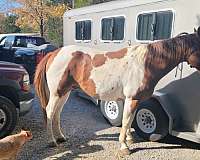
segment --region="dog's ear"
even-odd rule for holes
[[[32,135],[31,131],[26,131],[26,134],[28,138],[32,138]]]
[[[21,135],[27,139],[27,140],[32,139],[33,135],[32,135],[31,131],[29,131],[21,130],[20,136]]]
[[[21,131],[25,131],[26,129],[27,128],[23,127],[22,126]]]
[[[194,33],[198,32],[197,31],[196,27],[195,29],[194,27]]]
[[[23,131],[32,130],[28,128],[30,127],[21,127],[21,131]]]

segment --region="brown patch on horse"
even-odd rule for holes
[[[96,54],[93,59],[92,62],[93,66],[96,67],[103,66],[101,65],[105,64],[106,59],[107,59],[104,54]]]
[[[82,52],[81,57],[79,57],[78,61],[76,57],[76,67],[73,67],[72,69],[72,73],[74,78],[84,92],[85,91],[88,95],[92,96],[96,96],[96,87],[94,81],[91,79],[90,78],[91,71],[93,68],[91,56]],[[75,61],[75,56],[74,59]]]
[[[84,54],[84,53],[80,51],[77,51],[72,53],[73,57],[69,63],[65,71],[59,84],[58,91],[57,91],[59,96],[63,96],[65,94],[70,90],[75,87],[79,87],[78,86],[85,91],[88,95],[93,96],[96,94],[96,89],[95,84],[93,80],[88,77],[90,77],[90,73],[93,67],[92,65],[92,61],[91,57],[87,54]]]
[[[124,57],[127,53],[128,49],[127,48],[123,48],[123,49],[113,52],[108,52],[105,54],[108,58],[113,59],[115,58],[120,59]]]
[[[62,97],[63,96],[73,88],[73,86],[76,86],[77,85],[76,81],[75,81],[72,73],[75,68],[76,70],[76,64],[81,61],[80,60],[82,56],[83,53],[78,51],[77,52],[73,52],[72,54],[73,58],[72,58],[64,72],[64,74],[63,74],[58,86],[57,92],[59,97]]]

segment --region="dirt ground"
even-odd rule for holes
[[[135,160],[200,160],[200,145],[170,136],[161,142],[148,142],[144,141],[133,132],[135,138],[135,142],[131,147],[132,154],[123,158],[118,156],[119,142],[118,144],[119,128],[110,126],[104,118],[99,108],[89,101],[76,96],[74,92],[71,95],[69,100],[65,106],[61,115],[63,132],[69,137],[68,141],[60,145],[56,148],[47,148],[47,137],[43,122],[43,116],[39,107],[38,99],[35,99],[34,106],[31,112],[25,116],[20,118],[15,132],[18,132],[22,127],[30,129],[33,134],[33,139],[24,145],[24,146],[18,157],[18,160],[83,160],[114,160],[118,159]]]

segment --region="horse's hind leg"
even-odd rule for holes
[[[53,121],[53,131],[56,138],[57,143],[61,143],[66,141],[66,139],[63,133],[62,132],[60,124],[60,115],[62,110],[64,106],[64,105],[68,99],[70,94],[70,90],[69,92],[65,94],[65,95],[60,98],[62,99],[60,99],[58,104],[56,110]]]
[[[47,116],[47,133],[48,139],[49,143],[48,141],[50,147],[54,147],[57,146],[56,140],[55,140],[52,127],[52,122],[54,115],[56,111],[56,107],[57,107],[59,101],[59,97],[55,95],[50,95],[48,104],[46,108]]]

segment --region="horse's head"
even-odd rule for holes
[[[187,60],[188,62],[191,66],[191,67],[195,67],[196,69],[200,70],[200,28],[199,26],[197,30],[195,30],[195,31],[192,37],[193,37],[191,42],[191,46],[189,55]]]

